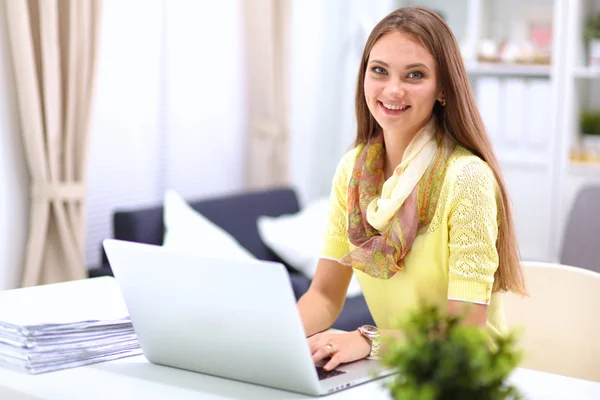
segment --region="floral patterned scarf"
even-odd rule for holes
[[[455,142],[446,134],[438,134],[436,118],[432,117],[425,127],[420,130],[406,149],[401,162],[396,168],[392,176],[384,182],[385,148],[382,133],[375,134],[361,150],[356,162],[348,187],[348,228],[349,240],[356,248],[342,258],[341,263],[359,270],[375,278],[388,279],[404,269],[404,258],[409,251],[420,229],[429,225],[435,211],[447,164],[448,157],[454,148]]]

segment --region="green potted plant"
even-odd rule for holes
[[[600,111],[583,111],[580,115],[580,131],[582,135],[600,136]]]
[[[579,148],[583,155],[580,161],[591,162],[598,162],[598,157],[600,154],[600,111],[583,111],[580,115],[580,139]]]
[[[507,378],[521,360],[521,353],[516,348],[516,338],[514,333],[496,340],[493,351],[484,328],[461,324],[463,316],[451,316],[442,314],[434,307],[426,307],[410,315],[408,319],[399,325],[405,335],[403,339],[386,340],[387,349],[384,354],[383,362],[387,365],[397,368],[399,373],[387,384],[394,399],[432,400],[459,399],[463,400],[476,399],[498,400],[503,399],[520,399],[521,396],[516,388],[507,383]]]
[[[584,37],[587,43],[588,47],[588,62],[590,66],[600,66],[600,13],[594,17],[588,20],[585,26],[584,33]]]

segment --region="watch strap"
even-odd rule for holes
[[[369,325],[370,326],[362,326],[358,329],[360,334],[369,340],[371,347],[370,352],[367,358],[370,359],[379,359],[380,348],[381,342],[381,337],[379,332],[377,328]]]

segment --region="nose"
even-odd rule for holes
[[[404,85],[402,81],[398,79],[393,79],[395,80],[390,80],[386,86],[385,92],[387,92],[385,94],[392,98],[402,98],[405,94],[405,89]]]

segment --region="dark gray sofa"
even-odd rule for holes
[[[285,188],[257,192],[243,193],[190,202],[191,206],[210,220],[228,232],[243,246],[259,259],[282,262],[287,267],[294,292],[297,299],[306,292],[310,284],[310,280],[294,270],[263,244],[258,233],[256,221],[260,215],[276,216],[298,212],[299,206],[295,191]],[[162,244],[164,231],[162,205],[150,208],[119,210],[113,214],[113,237],[122,240],[159,245]],[[340,315],[332,327],[344,330],[353,330],[362,325],[374,323],[363,296],[348,298]],[[90,270],[90,276],[113,275],[106,257],[102,250],[103,267]]]

